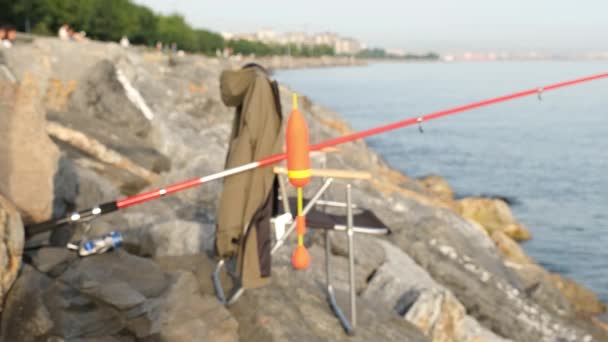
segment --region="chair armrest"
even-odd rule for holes
[[[346,170],[334,169],[311,169],[311,177],[328,177],[342,179],[356,179],[367,180],[371,179],[371,173],[367,172]],[[284,167],[274,167],[273,171],[277,174],[287,174],[287,169]]]

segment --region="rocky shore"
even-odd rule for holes
[[[525,254],[516,241],[532,238],[528,230],[517,222],[504,200],[484,198],[455,199],[450,186],[437,175],[414,180],[394,170],[362,141],[341,145],[338,152],[314,156],[313,165],[371,172],[373,179],[353,182],[354,203],[372,209],[394,232],[385,238],[357,235],[356,277],[359,323],[355,337],[346,336],[328,306],[320,283],[324,280],[323,239],[312,237],[312,268],[295,273],[289,263],[293,240],[273,258],[273,283],[267,287],[246,292],[234,306],[224,307],[215,297],[210,277],[214,262],[210,257],[214,233],[214,215],[222,182],[215,182],[93,220],[90,226],[59,228],[50,237],[51,245],[39,245],[49,239],[49,234],[24,241],[24,226],[145,190],[223,170],[233,112],[220,101],[218,76],[222,69],[237,68],[248,61],[191,56],[175,57],[98,42],[77,43],[41,38],[0,52],[0,208],[1,311],[0,332],[3,341],[373,341],[608,341],[608,328],[596,317],[607,310],[594,294],[573,281],[547,271]],[[303,98],[301,108],[310,125],[311,141],[320,141],[350,132],[350,128],[338,115]],[[63,247],[69,239],[99,235],[117,230],[125,234],[125,246],[109,253],[82,258]],[[332,244],[334,281],[339,298],[347,293],[347,262],[344,237],[336,233]],[[259,61],[271,69],[336,65],[336,60],[286,61],[279,58]],[[344,200],[344,183],[338,182],[329,190],[329,199]],[[289,113],[291,90],[280,88],[285,117]],[[306,191],[313,192],[320,184],[313,181]]]

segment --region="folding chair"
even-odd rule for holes
[[[346,203],[320,199],[335,178],[348,179],[371,179],[370,173],[350,171],[322,169],[318,170],[312,169],[312,177],[322,177],[326,179],[323,185],[311,200],[305,202],[305,212],[307,227],[314,230],[323,230],[325,241],[325,264],[327,299],[332,310],[339,320],[345,331],[350,335],[354,334],[356,326],[356,300],[355,277],[355,265],[354,258],[355,252],[354,237],[355,233],[378,235],[387,235],[391,233],[389,228],[371,211],[352,204],[351,184],[346,183]],[[337,302],[334,289],[331,280],[332,276],[331,259],[331,230],[345,232],[347,236],[347,246],[348,250],[349,270],[350,321],[344,314]],[[280,215],[284,219],[274,220],[275,232],[278,232],[277,239],[273,252],[280,247],[288,235],[293,231],[292,226],[281,236],[280,232],[285,230],[281,225],[285,221],[289,222],[284,217],[294,217],[296,212],[292,212],[291,208],[295,208],[296,198],[287,199],[285,183],[282,177],[287,171],[283,168],[275,167],[274,171],[279,175],[279,182],[284,214]],[[345,208],[345,215],[338,215],[322,211],[322,207]],[[355,209],[358,213],[354,214]]]
[[[324,230],[325,246],[325,261],[327,300],[332,310],[348,335],[353,335],[357,324],[356,309],[355,266],[354,256],[355,254],[354,233],[378,235],[387,235],[391,233],[389,228],[371,211],[358,207],[352,203],[351,184],[346,183],[346,203],[321,199],[335,178],[350,180],[364,180],[372,178],[369,173],[343,170],[319,169],[312,169],[312,177],[323,177],[323,183],[311,199],[305,201],[303,213],[307,218],[307,226],[311,229]],[[334,289],[331,280],[332,276],[331,259],[331,239],[330,230],[346,232],[348,244],[350,312],[350,321],[344,314],[337,302]],[[295,229],[295,213],[290,209],[295,207],[295,198],[288,198],[286,185],[283,177],[287,172],[286,168],[275,167],[274,171],[278,176],[280,191],[280,199],[283,205],[283,213],[271,220],[275,230],[276,241],[270,253],[275,254]],[[230,298],[226,299],[219,278],[219,273],[226,263],[222,260],[217,265],[212,275],[213,281],[218,299],[226,305],[232,305],[245,291],[237,285]],[[338,215],[325,212],[320,207],[345,208],[345,215]],[[353,210],[359,211],[354,215]]]

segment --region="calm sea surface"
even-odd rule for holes
[[[534,238],[523,245],[528,253],[548,269],[572,277],[598,292],[604,301],[608,301],[608,79],[545,93],[541,102],[535,96],[423,123],[424,134],[419,133],[416,126],[366,139],[392,166],[413,177],[433,173],[443,175],[454,188],[458,196],[486,194],[504,196],[514,200],[512,208],[516,217],[532,231]],[[280,81],[308,96],[314,101],[338,112],[357,130],[363,129],[512,92],[597,73],[608,72],[608,62],[577,61],[571,62],[412,63],[376,64],[365,67],[281,71],[274,76]]]

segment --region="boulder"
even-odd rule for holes
[[[498,249],[505,258],[510,261],[520,264],[533,264],[534,260],[526,254],[520,246],[510,237],[504,232],[499,230],[494,232],[491,237],[495,244]]]
[[[115,200],[120,197],[120,192],[113,184],[96,172],[80,165],[76,165],[76,171],[79,185],[78,188],[78,193],[75,200],[76,207],[80,209],[85,208],[89,208],[104,203]]]
[[[40,81],[37,77],[27,73],[19,86],[1,86],[0,105],[3,113],[0,117],[0,134],[4,139],[0,147],[0,192],[15,204],[20,212],[25,223],[41,222],[63,214],[66,209],[74,200],[76,184],[73,177],[69,177],[69,163],[61,163],[59,150],[45,133],[45,111],[41,102]]]
[[[192,340],[237,341],[237,324],[228,311],[211,295],[202,293],[196,276],[191,271],[165,272],[150,260],[134,256],[120,250],[84,258],[70,257],[61,257],[57,248],[47,253],[43,247],[40,256],[32,262],[38,269],[26,264],[6,300],[6,309],[2,316],[2,341],[48,341],[52,340],[87,341],[127,341],[144,340],[177,341]],[[52,278],[40,271],[50,262],[40,258],[53,255],[61,263],[68,263],[61,272],[57,266],[51,267],[56,273]]]
[[[536,263],[532,258],[528,256],[518,244],[504,233],[500,231],[493,232],[492,238],[497,247],[510,264],[511,268],[517,272],[523,280],[527,289],[528,294],[537,300],[537,302],[546,308],[562,314],[568,314],[572,316],[575,313],[584,317],[589,317],[600,314],[606,311],[606,305],[600,301],[596,294],[583,286],[568,278],[558,274],[550,273]]]
[[[173,283],[169,289],[161,309],[162,314],[155,320],[154,325],[159,333],[161,341],[192,341],[196,340],[225,342],[238,341],[238,323],[221,303],[212,295],[207,294],[201,295],[196,277],[191,272],[177,272],[173,277]]]
[[[4,301],[6,294],[9,290],[17,277],[21,264],[24,242],[24,228],[20,216],[15,207],[0,195],[0,303]],[[2,312],[2,306],[0,305],[0,312]]]
[[[294,271],[290,261],[294,243],[288,243],[273,258],[273,281],[271,285],[259,289],[246,290],[240,300],[230,307],[230,311],[239,323],[239,335],[241,340],[256,341],[409,341],[416,342],[429,340],[414,325],[400,318],[397,314],[378,305],[376,299],[358,298],[357,307],[358,322],[355,336],[349,337],[344,331],[329,307],[324,287],[325,275],[323,255],[323,248],[314,244],[309,250],[313,261],[310,268],[304,271]],[[342,290],[345,282],[334,279],[338,301],[347,315],[348,306],[346,293]],[[347,262],[344,257],[334,256],[333,268],[336,272],[347,269]]]
[[[606,312],[607,308],[605,304],[599,300],[598,296],[592,291],[580,284],[566,277],[556,274],[550,274],[550,282],[557,288],[574,307],[574,310],[578,313],[584,316],[591,317]]]
[[[530,297],[528,289],[522,287],[515,287],[486,269],[464,252],[444,243],[440,243],[434,239],[426,243],[418,242],[408,249],[414,259],[423,267],[441,284],[452,291],[456,297],[465,307],[468,314],[477,319],[479,323],[500,335],[516,341],[589,341],[596,337],[600,341],[608,336],[600,331],[560,313],[558,308],[549,310],[544,306],[538,304],[536,298]]]
[[[130,99],[124,86],[118,79],[119,71],[111,60],[101,60],[87,69],[75,90],[71,95],[65,110],[49,112],[49,120],[54,122],[48,127],[57,140],[65,140],[58,145],[74,159],[93,158],[99,159],[98,165],[88,165],[120,186],[131,187],[137,191],[141,190],[142,184],[136,184],[138,180],[143,180],[145,186],[150,180],[150,175],[169,170],[171,166],[170,160],[156,150],[148,137],[152,123]]]
[[[526,227],[516,222],[507,203],[500,199],[470,197],[458,201],[458,211],[464,217],[475,221],[482,225],[490,234],[498,230],[502,231],[509,236],[517,241],[521,241],[530,239],[531,235]]]
[[[211,277],[211,275],[215,268],[215,262],[205,254],[197,254],[195,255],[169,256],[163,256],[155,257],[154,260],[165,272],[172,272],[181,271],[193,273],[198,281],[200,291],[204,294],[215,295],[215,289]],[[225,272],[220,272],[220,278],[222,283],[227,290],[233,287],[233,279]]]
[[[498,278],[516,288],[520,288],[521,284],[516,275],[505,266],[501,256],[489,236],[481,232],[462,217],[450,210],[438,208],[416,202],[408,198],[400,198],[401,206],[405,208],[399,215],[385,216],[381,217],[393,230],[393,234],[388,238],[412,257],[411,247],[419,241],[428,246],[433,240],[435,244],[450,246],[455,252],[467,256],[467,262],[479,266],[494,277]]]
[[[192,255],[211,252],[214,245],[214,238],[215,230],[214,226],[191,221],[178,220],[168,221],[153,225],[143,231],[141,253],[145,255],[156,256],[173,256]]]
[[[440,284],[450,291],[465,308],[467,313],[481,324],[498,335],[517,341],[531,341],[563,339],[567,341],[575,341],[594,336],[600,339],[603,335],[585,325],[546,309],[528,296],[524,283],[516,271],[506,266],[502,257],[490,237],[473,227],[464,219],[450,210],[433,207],[416,202],[408,198],[399,198],[404,210],[398,215],[388,213],[380,207],[376,209],[382,219],[394,230],[389,239],[408,254]]]
[[[74,111],[87,118],[105,122],[117,127],[125,128],[132,132],[136,135],[144,138],[148,133],[150,129],[150,122],[144,115],[129,99],[123,86],[119,80],[116,67],[110,60],[102,60],[89,69],[87,74],[80,82],[79,86],[72,95],[69,105],[69,111]]]
[[[431,194],[446,202],[451,202],[454,198],[454,191],[444,178],[438,175],[429,175],[417,179],[418,183]]]
[[[372,276],[366,289],[362,294],[363,298],[380,302],[384,304],[386,310],[394,310],[407,320],[415,325],[433,341],[464,341],[468,342],[479,341],[507,341],[481,326],[475,319],[467,315],[465,308],[450,291],[435,282],[424,269],[419,266],[405,253],[390,243],[383,241],[379,241],[379,245],[386,252],[386,261]]]
[[[54,323],[48,310],[43,302],[44,300],[41,291],[48,288],[52,282],[51,278],[37,271],[28,265],[25,264],[17,280],[5,300],[1,323],[1,332],[0,339],[4,341],[11,341],[34,342],[39,340],[49,335],[54,327]]]
[[[356,275],[355,279],[357,292],[360,293],[367,287],[370,278],[385,261],[385,253],[382,247],[376,239],[364,234],[355,234],[353,240],[355,251],[355,259]],[[333,260],[336,265],[333,267],[335,286],[347,290],[348,279],[348,266],[347,262],[348,254],[348,241],[345,232],[331,232],[332,237],[331,251]],[[317,239],[323,242],[319,245],[324,246],[324,239]],[[324,256],[319,257],[324,258]]]

